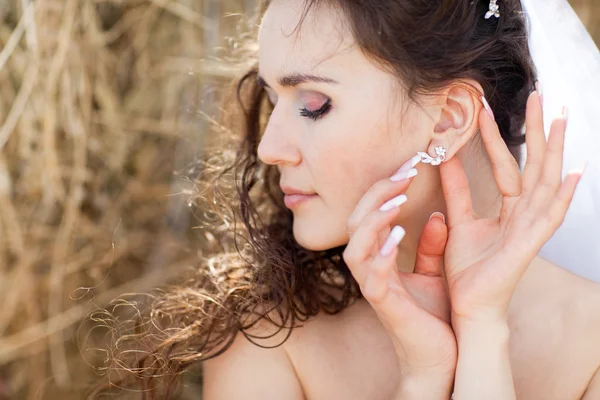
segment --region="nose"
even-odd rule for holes
[[[275,114],[276,110],[273,111],[257,150],[257,154],[263,163],[272,165],[283,164],[287,164],[296,165],[300,163],[301,159],[301,154],[295,142],[293,130],[289,124],[285,124],[283,120],[279,119]]]

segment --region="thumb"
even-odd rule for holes
[[[440,213],[434,213],[425,225],[418,244],[414,273],[430,276],[443,276],[443,266],[444,254],[448,236],[448,229],[446,224],[444,215]]]

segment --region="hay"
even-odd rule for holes
[[[600,3],[596,0],[569,0],[569,2],[573,7],[597,44],[600,46]]]
[[[210,58],[225,36],[233,33],[241,18],[216,18],[220,15],[252,9],[256,0],[221,1],[217,0],[8,0],[0,4],[0,230],[0,398],[64,398],[94,374],[82,359],[93,362],[74,340],[79,322],[94,306],[103,306],[122,292],[143,292],[162,283],[196,261],[197,237],[192,236],[186,196],[192,189],[185,180],[174,178],[173,171],[184,167],[202,153],[207,123],[195,112],[200,109],[210,114],[214,106],[213,84],[234,74],[235,70]],[[595,37],[600,40],[600,5],[594,0],[572,0]]]
[[[75,340],[78,324],[94,306],[102,306],[123,292],[143,292],[162,284],[185,267],[197,263],[197,237],[192,236],[186,199],[193,189],[184,179],[175,178],[173,172],[183,168],[202,153],[206,123],[196,111],[214,112],[214,84],[233,75],[234,70],[209,58],[242,18],[218,18],[224,14],[242,10],[241,2],[170,0],[15,0],[0,3],[0,239],[0,398],[39,398],[41,388],[49,398],[65,398],[66,391],[94,376],[91,368],[85,365]]]

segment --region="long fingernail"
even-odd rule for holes
[[[589,165],[589,160],[585,160],[582,167],[578,169],[574,169],[570,171],[569,172],[569,173],[574,172],[579,172],[582,177],[585,173]]]
[[[418,154],[407,161],[398,169],[394,175],[400,172],[408,171],[412,169],[421,161],[421,158]]]
[[[568,120],[568,108],[567,106],[563,106],[561,113],[562,117],[565,121],[566,124]]]
[[[493,112],[488,102],[485,97],[486,96],[482,96],[481,99],[483,104],[491,119],[495,121],[494,113]]]
[[[400,171],[390,178],[390,180],[396,182],[404,180],[409,179],[418,175],[418,170],[414,168],[411,169],[407,171]]]
[[[392,252],[395,247],[401,242],[404,237],[406,233],[404,229],[400,226],[395,226],[392,230],[390,234],[380,251],[380,254],[385,257],[389,256]]]
[[[407,196],[403,194],[402,194],[388,201],[382,205],[379,209],[379,210],[384,212],[389,211],[402,205],[407,202]]]
[[[435,212],[430,216],[429,220],[433,219],[434,218],[438,218],[442,220],[445,224],[446,220],[444,214],[443,214],[439,212]]]
[[[543,108],[543,98],[542,85],[540,81],[538,80],[536,83],[536,90],[537,90],[540,102],[540,106]]]

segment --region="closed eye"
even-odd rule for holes
[[[331,110],[331,101],[329,98],[322,107],[317,110],[312,111],[307,109],[308,108],[301,108],[300,111],[300,115],[304,117],[309,118],[315,121],[324,116]]]

